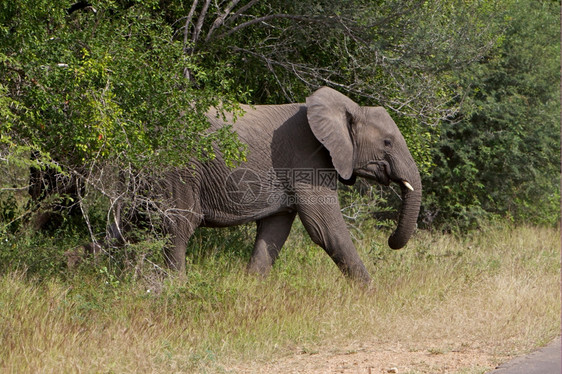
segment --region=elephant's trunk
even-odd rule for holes
[[[399,249],[404,247],[415,230],[421,202],[421,197],[422,191],[421,180],[417,168],[411,179],[407,181],[414,190],[410,190],[403,182],[401,185],[402,205],[396,229],[389,238],[388,243],[389,247],[393,249]]]

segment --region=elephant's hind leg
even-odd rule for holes
[[[203,216],[198,194],[190,183],[181,183],[173,179],[168,187],[171,192],[172,200],[169,208],[165,211],[165,223],[167,234],[170,235],[170,245],[165,246],[164,254],[166,265],[172,270],[184,273],[186,264],[186,251],[187,243],[197,227],[199,227],[203,219]]]
[[[170,245],[166,246],[164,250],[164,258],[169,269],[183,273],[185,272],[186,260],[186,249],[189,239],[195,230],[201,223],[201,219],[199,214],[190,214],[189,217],[181,215],[168,220],[168,232],[171,236],[171,241]]]
[[[253,255],[248,265],[248,272],[260,274],[264,276],[268,274],[290,232],[292,224],[296,215],[296,211],[285,214],[271,216],[257,221],[257,232]]]

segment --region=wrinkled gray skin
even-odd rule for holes
[[[395,182],[401,186],[403,201],[397,228],[388,241],[390,248],[397,249],[403,247],[414,231],[419,210],[422,189],[418,169],[397,126],[386,111],[380,107],[362,107],[335,90],[325,87],[308,97],[305,104],[297,104],[244,107],[245,114],[234,122],[233,128],[247,147],[247,160],[235,169],[228,168],[220,158],[196,165],[195,171],[176,171],[166,179],[165,186],[172,200],[173,209],[168,212],[168,225],[173,243],[165,252],[169,267],[183,272],[185,268],[186,243],[198,226],[221,227],[237,225],[253,221],[257,222],[257,236],[248,269],[251,273],[268,274],[290,231],[294,219],[297,214],[314,242],[324,249],[345,275],[369,284],[370,277],[355,248],[340,211],[336,189],[335,177],[351,185],[357,176],[373,180],[383,185]],[[217,119],[216,113],[208,113],[213,128],[224,126],[222,120]]]

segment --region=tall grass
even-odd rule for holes
[[[84,266],[78,272],[37,279],[20,269],[7,272],[0,277],[0,372],[225,372],[235,363],[268,360],[298,349],[313,352],[318,346],[364,340],[405,345],[413,350],[423,347],[434,350],[481,349],[499,355],[522,353],[547,342],[560,333],[560,233],[557,229],[501,226],[484,229],[462,238],[419,231],[406,249],[394,252],[384,247],[385,239],[381,234],[367,233],[356,242],[373,278],[373,288],[365,291],[344,279],[331,260],[303,234],[302,227],[296,227],[280,258],[267,279],[249,276],[244,271],[250,243],[238,238],[224,245],[212,244],[205,253],[194,247],[210,243],[194,241],[185,278],[166,278],[147,264],[129,277],[118,274],[107,264]]]

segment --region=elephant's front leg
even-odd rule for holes
[[[257,221],[257,232],[253,255],[248,265],[248,272],[260,274],[264,276],[268,274],[281,249],[289,234],[293,222],[297,212],[291,212],[289,213],[272,216]]]
[[[304,226],[314,242],[324,249],[343,273],[351,278],[366,284],[370,283],[371,279],[365,267],[358,254],[342,216],[336,194],[332,199],[324,199],[321,201],[328,201],[335,200],[337,201],[329,204],[304,204],[299,207],[299,216]]]

